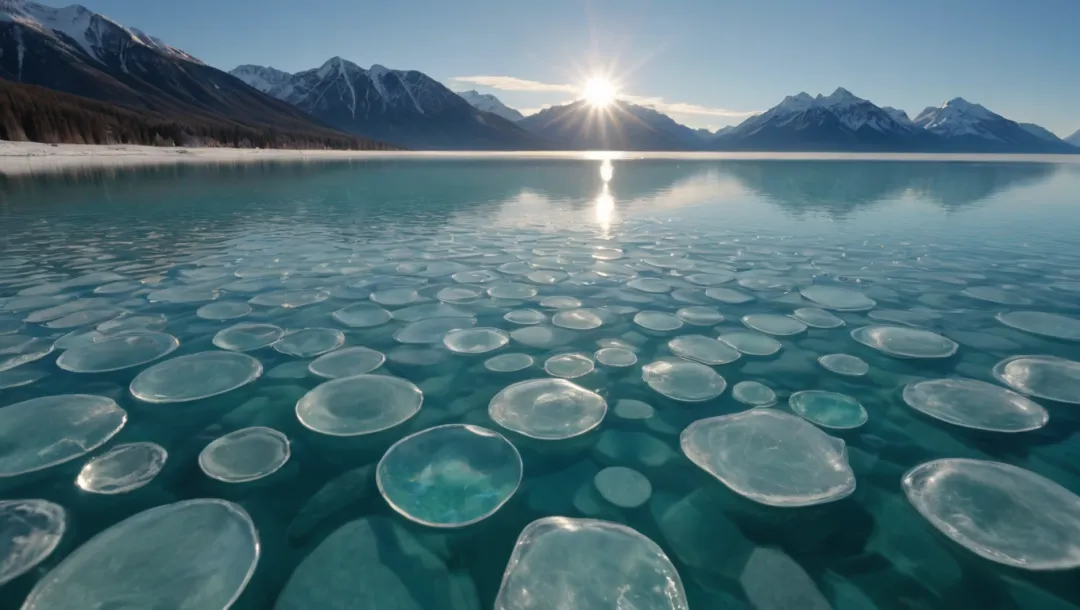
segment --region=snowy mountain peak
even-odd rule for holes
[[[283,85],[293,76],[290,73],[270,67],[266,67],[248,64],[239,66],[231,71],[229,73],[255,88],[264,93],[269,93],[274,89]]]
[[[912,121],[908,114],[903,110],[888,106],[880,108],[884,111],[891,117],[900,124],[909,126],[912,125]]]
[[[988,124],[1000,122],[1007,120],[980,105],[969,102],[963,98],[957,97],[945,102],[940,107],[929,107],[919,114],[912,122],[917,126],[946,136],[975,136],[986,139],[996,140],[1004,139],[992,129],[988,128]]]
[[[488,112],[495,114],[513,122],[521,121],[524,117],[521,112],[507,106],[495,96],[491,94],[482,94],[474,90],[458,92],[456,93],[474,107],[481,111]]]
[[[1064,138],[1064,141],[1076,147],[1080,147],[1080,130],[1078,130],[1070,136]]]
[[[826,106],[839,106],[862,102],[866,100],[857,97],[843,87],[838,87],[833,93],[827,96],[818,95],[815,101]]]

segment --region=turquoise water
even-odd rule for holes
[[[451,608],[532,607],[499,587],[520,533],[543,517],[591,518],[624,524],[656,544],[677,572],[689,608],[786,608],[1080,608],[1080,580],[1063,568],[1080,563],[1080,518],[1071,493],[1080,493],[1080,364],[1080,268],[1080,166],[1051,163],[536,159],[449,159],[171,168],[0,180],[0,500],[41,499],[64,508],[34,529],[46,550],[0,589],[0,608],[19,608],[36,584],[37,608],[89,608],[88,599],[108,599],[107,608],[221,608],[240,591],[233,608]],[[539,552],[507,581],[541,602],[575,587],[613,590],[665,574],[657,549],[639,541],[626,547],[577,542],[557,561]],[[929,496],[901,483],[911,468],[945,457],[1003,462],[1040,475],[1069,491],[1051,498],[991,476],[988,490],[931,478]],[[940,532],[913,503],[927,497],[955,520],[1012,540],[1011,550],[991,561]],[[168,459],[141,445],[107,465],[131,476],[127,493],[99,494],[88,460],[128,443],[156,443]],[[778,413],[799,439],[766,428],[775,418],[750,414],[724,437],[681,433],[696,420],[751,412],[752,402]],[[993,383],[918,402],[916,383],[944,377]],[[567,378],[542,384],[553,410],[530,418],[528,391],[502,391],[523,380]],[[468,433],[416,436],[378,464],[391,445],[411,435],[446,424],[471,424]],[[565,608],[615,608],[614,598],[578,597]],[[813,502],[806,487],[825,478],[824,463],[837,484]],[[108,399],[58,399],[7,410],[30,399],[75,393]],[[154,508],[196,498],[221,498],[188,510]],[[89,540],[122,521],[134,533]],[[537,566],[572,565],[556,581]],[[10,553],[12,536],[0,525],[0,554]],[[138,530],[126,518],[157,509]],[[216,441],[252,426],[273,429]]]

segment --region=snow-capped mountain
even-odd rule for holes
[[[1020,127],[1032,134],[1048,142],[1058,142],[1063,140],[1057,136],[1057,135],[1038,125],[1033,123],[1018,123]]]
[[[234,69],[231,74],[263,92],[293,105],[328,124],[341,130],[414,148],[455,149],[526,149],[545,148],[545,144],[504,118],[477,109],[437,81],[418,71],[393,70],[376,64],[367,69],[335,56],[319,67],[285,76],[279,71],[248,65]]]
[[[1080,130],[1078,130],[1070,136],[1064,138],[1064,141],[1076,147],[1080,147]]]
[[[687,150],[700,149],[704,146],[700,134],[695,130],[680,124],[652,108],[618,100],[603,108],[594,107],[583,100],[569,104],[551,107],[523,119],[518,124],[536,135],[557,145],[561,148],[576,150]]]
[[[902,125],[911,125],[912,123],[911,119],[905,111],[889,106],[885,106],[880,108],[884,111],[898,123]]]
[[[513,122],[517,122],[524,118],[523,114],[517,110],[507,106],[495,96],[491,94],[482,94],[474,90],[456,92],[460,96],[474,107],[482,111],[491,113]]]
[[[1035,126],[1039,133],[1001,116],[976,103],[958,97],[950,100],[937,107],[928,107],[912,120],[915,125],[942,138],[947,149],[998,152],[1066,152],[1068,145],[1045,129]]]
[[[217,121],[263,129],[271,126],[282,132],[325,133],[341,136],[295,108],[249,87],[239,80],[158,39],[77,5],[60,8],[49,7],[25,0],[0,0],[0,78],[61,91],[92,99],[151,111],[161,117],[196,118],[202,123]]]

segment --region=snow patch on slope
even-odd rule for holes
[[[482,94],[474,90],[455,92],[466,101],[479,110],[495,114],[513,122],[521,121],[524,117],[521,112],[513,108],[507,106],[495,96],[490,94]]]

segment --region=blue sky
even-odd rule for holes
[[[541,3],[504,0],[195,0],[83,0],[89,8],[161,38],[224,70],[250,62],[292,71],[315,67],[336,54],[366,67],[376,62],[392,68],[420,70],[456,89],[472,88],[495,94],[512,107],[534,109],[576,98],[578,88],[593,74],[607,74],[619,82],[621,92],[652,104],[690,126],[714,128],[742,121],[747,114],[772,107],[786,95],[803,91],[827,94],[840,85],[878,104],[902,108],[912,115],[958,95],[1017,121],[1038,123],[1063,136],[1080,128],[1080,0],[754,0],[547,0]]]

